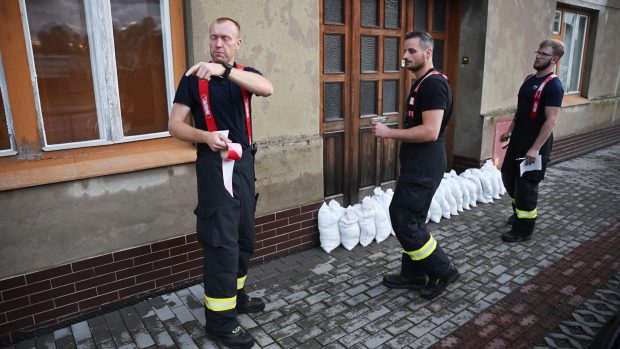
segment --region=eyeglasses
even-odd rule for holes
[[[536,51],[534,52],[536,56],[549,57],[553,56],[553,54],[549,54],[545,52],[540,51]]]

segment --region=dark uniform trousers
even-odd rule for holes
[[[512,161],[516,164],[504,164],[501,171],[503,184],[512,201],[513,210],[516,218],[512,227],[511,232],[521,236],[529,236],[533,233],[537,216],[538,186],[543,177],[547,161],[543,161],[543,170],[525,172],[521,177],[520,170],[518,161]],[[508,161],[508,152],[504,162]]]
[[[208,190],[209,201],[216,199],[217,202],[208,202],[209,207],[196,209],[198,239],[204,250],[204,283],[206,327],[215,333],[229,333],[238,326],[236,319],[236,303],[247,296],[243,289],[244,284],[250,264],[250,260],[255,248],[255,234],[254,215],[255,211],[254,192],[254,172],[252,155],[249,150],[244,149],[242,159],[235,162],[233,176],[233,198],[224,188],[221,173],[221,160],[219,155],[206,157],[201,164],[197,161],[197,174],[199,189]]]
[[[425,223],[427,214],[434,194],[439,185],[441,179],[421,178],[401,174],[389,208],[391,221],[396,235],[404,250],[402,256],[401,276],[409,279],[422,275],[426,275],[430,278],[439,278],[447,271],[450,264],[449,259],[437,242],[428,231]]]

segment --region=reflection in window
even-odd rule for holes
[[[399,70],[399,42],[400,38],[386,37],[384,40],[384,72],[394,72]]]
[[[6,81],[4,76],[4,72],[1,54],[0,57],[0,155],[4,155],[9,151],[13,150],[13,141],[11,138],[12,130],[10,116],[10,110],[9,106],[7,93],[6,88]]]
[[[415,0],[414,5],[414,30],[428,30],[427,25],[427,0]]]
[[[385,0],[384,23],[384,27],[389,28],[398,29],[400,26],[400,0]]]
[[[343,0],[324,0],[324,23],[330,23],[343,24],[344,22],[343,17],[344,19],[343,6]]]
[[[111,0],[111,6],[113,22],[114,42],[124,136],[130,136],[167,131],[168,112],[167,103],[161,19],[161,11],[159,2],[144,0],[135,0],[128,3],[124,0]]]
[[[343,107],[343,82],[329,82],[324,84],[324,98],[323,102],[324,108],[324,117],[325,121],[332,121],[342,119],[344,114]]]
[[[383,101],[383,114],[394,113],[398,112],[398,80],[384,80],[383,83],[382,99]]]
[[[377,0],[362,0],[361,9],[361,25],[365,27],[374,27],[378,26],[378,17],[377,13],[378,11],[378,7]]]
[[[344,70],[343,66],[344,56],[344,36],[335,34],[326,34],[324,37],[324,73],[342,73]]]
[[[360,114],[361,116],[366,115],[377,115],[377,87],[376,89],[377,83],[376,81],[362,81],[361,83]]]
[[[567,93],[574,92],[579,92],[583,58],[587,23],[587,17],[583,15],[568,12],[564,12],[564,30],[563,41],[566,46],[565,53],[560,62],[560,71],[559,75]]]
[[[44,132],[47,144],[58,144],[99,139],[100,135],[96,109],[88,34],[83,0],[66,0],[61,7],[57,3],[31,0],[27,0],[26,5],[31,42],[40,100]]]
[[[361,68],[362,72],[377,72],[377,37],[371,36],[363,36],[361,39]]]
[[[445,0],[434,0],[433,3],[433,7],[432,11],[433,11],[432,31],[437,32],[445,32]]]

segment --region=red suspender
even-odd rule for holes
[[[208,131],[213,132],[217,131],[216,123],[212,112],[209,94],[209,87],[208,80],[199,79],[199,91],[201,104]],[[244,87],[240,87],[243,99],[247,134],[249,145],[252,146],[251,116],[250,111],[250,94]],[[235,68],[240,69],[244,69],[244,67],[238,64],[235,64]]]
[[[432,75],[436,75],[440,74],[441,75],[447,80],[449,80],[447,76],[435,70],[433,70],[422,78],[415,88],[413,92],[414,92],[413,95],[416,95],[421,85],[426,78]],[[415,100],[413,96],[412,96],[409,101],[409,105],[412,106],[410,111],[408,113],[408,117],[414,118],[413,117],[413,107]]]
[[[558,77],[557,76],[557,75],[553,73],[547,77],[540,85],[537,89],[535,93],[530,114],[531,119],[536,119],[538,111],[538,108],[540,104],[540,101],[543,90],[546,84],[554,78]],[[528,76],[525,80],[528,80],[531,76],[532,78],[533,74]]]

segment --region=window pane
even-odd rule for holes
[[[343,65],[343,60],[344,44],[343,35],[325,35],[324,42],[324,73],[340,73],[344,72]]]
[[[0,150],[7,150],[11,149],[11,145],[9,135],[8,128],[7,119],[5,111],[3,95],[0,92]]]
[[[394,113],[398,111],[397,101],[398,99],[398,80],[384,80],[383,83],[382,100],[383,98],[383,114]]]
[[[361,20],[361,25],[367,27],[378,26],[378,20],[377,11],[378,13],[377,0],[362,0],[362,5],[361,9],[362,13]]]
[[[384,18],[385,24],[385,28],[394,28],[396,29],[400,27],[400,0],[385,0],[385,13]]]
[[[31,0],[26,0],[26,6],[34,59],[46,140],[47,145],[99,139],[99,133],[89,48],[83,0],[66,0],[61,3]]]
[[[130,136],[167,131],[168,116],[161,19],[159,1],[147,0],[135,0],[128,3],[124,0],[111,0],[111,5],[117,70],[123,127],[123,135]]]
[[[436,32],[445,32],[445,0],[435,0],[433,3],[433,20],[432,24],[433,26],[432,30]]]
[[[362,72],[377,72],[377,37],[371,36],[366,36],[361,38],[361,64]]]
[[[565,54],[560,63],[560,78],[564,84],[566,92],[577,92],[579,89],[579,83],[581,72],[581,67],[587,20],[587,17],[571,13],[566,12],[564,16],[564,42],[566,46]]]
[[[376,81],[362,81],[361,84],[360,112],[360,115],[377,115],[376,102],[377,98],[376,87]]]
[[[393,72],[399,70],[399,38],[386,37],[384,40],[384,72]]]
[[[343,119],[343,82],[330,82],[325,84],[324,89],[324,98],[323,102],[324,108],[324,121],[332,121],[336,120]]]
[[[433,64],[435,68],[441,71],[443,70],[444,52],[444,41],[442,40],[434,40],[433,59]]]
[[[561,30],[561,24],[562,12],[560,11],[555,11],[554,14],[553,30],[553,34],[559,34]]]
[[[324,0],[324,23],[335,23],[340,24],[344,23],[343,16],[343,0]]]
[[[414,5],[414,13],[415,11],[414,20],[414,29],[419,30],[428,30],[427,25],[427,0],[415,0]]]

